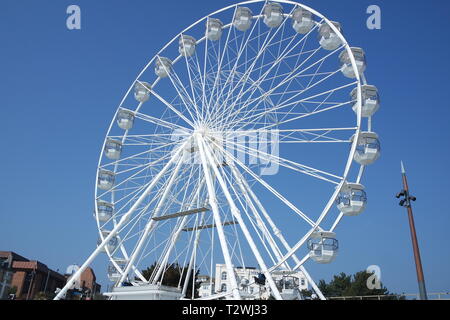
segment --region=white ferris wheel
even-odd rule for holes
[[[301,272],[319,297],[324,297],[305,268],[305,262],[331,263],[339,251],[335,230],[343,217],[361,214],[366,204],[366,196],[361,180],[366,165],[373,163],[381,154],[377,134],[372,131],[372,117],[379,107],[379,97],[376,87],[367,83],[365,75],[366,63],[364,49],[350,46],[344,37],[341,24],[330,20],[311,8],[297,2],[253,0],[228,6],[197,21],[169,41],[148,63],[130,87],[113,117],[104,142],[98,165],[95,194],[95,217],[100,237],[96,249],[77,272],[81,273],[101,251],[106,253],[111,263],[107,273],[114,286],[112,297],[176,299],[195,299],[195,271],[214,278],[216,264],[224,265],[227,275],[227,287],[211,292],[207,299],[246,299],[253,296],[244,289],[254,279],[241,279],[235,272],[236,267],[257,267],[265,278],[264,290],[277,299],[287,298],[279,281],[279,274],[287,276]],[[181,268],[182,276],[176,288],[163,286],[168,266]],[[154,268],[144,277],[142,270],[153,264]],[[65,287],[56,298],[62,298],[66,291]]]

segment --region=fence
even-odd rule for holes
[[[420,300],[419,294],[410,294],[402,293],[404,294],[390,295],[379,295],[357,296],[351,296],[331,297],[327,297],[328,300]],[[450,300],[450,292],[437,292],[433,293],[428,293],[428,300]]]

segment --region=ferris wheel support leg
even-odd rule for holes
[[[220,216],[215,192],[208,163],[205,156],[203,146],[200,142],[200,139],[197,139],[199,147],[199,151],[204,172],[208,191],[210,205],[213,212],[214,219],[220,243],[226,266],[232,290],[233,298],[237,300],[241,300],[241,298],[238,287],[235,274],[234,272],[230,255],[227,245],[223,228],[222,222]]]
[[[175,155],[163,168],[155,177],[143,193],[133,205],[128,212],[124,215],[122,217],[118,223],[105,239],[101,243],[88,258],[75,274],[73,275],[72,279],[78,279],[84,271],[92,262],[96,257],[103,249],[110,240],[116,235],[120,228],[122,228],[128,220],[131,215],[151,191],[172,164],[175,158]],[[54,300],[59,300],[64,297],[68,290],[74,283],[69,281],[55,297]],[[177,157],[183,149],[184,145],[176,153]]]
[[[286,250],[290,251],[291,249],[290,245],[289,245],[279,229],[277,228],[275,224],[254,192],[250,188],[247,182],[236,170],[237,170],[233,164],[231,166],[233,173],[243,185],[247,190],[250,195],[253,199],[268,222],[276,236],[279,238]],[[326,299],[309,274],[303,266],[304,265],[300,265],[300,269],[305,276],[315,292],[321,300],[326,300]],[[297,264],[301,262],[294,253],[292,257]]]
[[[182,163],[182,157],[179,157],[178,162],[170,178],[167,186],[165,190],[158,203],[154,213],[152,217],[150,217],[147,223],[143,233],[136,247],[131,256],[123,273],[121,277],[117,283],[117,286],[120,287],[127,276],[141,250],[145,243],[150,232],[154,225],[156,221],[151,218],[158,216],[163,204],[166,199],[177,176]],[[174,155],[171,161],[174,161],[175,158],[178,158],[178,155]]]
[[[260,267],[268,282],[273,294],[277,300],[283,300],[276,285],[272,277],[253,240],[248,230],[239,210],[236,206],[231,196],[223,178],[218,168],[217,169],[217,164],[214,160],[207,146],[204,142],[203,138],[199,135],[199,145],[200,151],[202,155],[207,157],[217,179],[226,197],[231,209],[232,214],[236,218],[238,223],[241,228],[248,243]]]

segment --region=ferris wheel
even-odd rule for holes
[[[364,49],[350,46],[344,36],[341,24],[330,20],[315,10],[297,2],[252,0],[229,6],[200,19],[173,38],[152,58],[129,88],[112,119],[101,151],[96,179],[94,216],[99,230],[99,241],[96,249],[78,271],[82,272],[100,252],[106,252],[109,261],[108,276],[114,284],[112,299],[123,295],[129,298],[150,297],[157,299],[245,299],[253,297],[246,289],[254,279],[244,279],[236,273],[236,268],[256,267],[265,280],[263,289],[277,299],[285,298],[278,275],[303,274],[318,296],[325,299],[305,267],[306,263],[330,263],[336,258],[339,246],[335,230],[344,217],[358,215],[364,210],[367,200],[361,180],[365,168],[380,156],[380,145],[377,134],[372,130],[372,118],[380,103],[377,88],[365,80],[366,59]],[[198,284],[193,274],[203,274],[215,278],[217,265],[224,265],[227,286],[212,289],[210,296],[198,297],[195,292]],[[180,269],[181,276],[175,288],[163,285],[169,267]],[[57,299],[64,296],[66,288],[58,294]],[[152,265],[150,271],[144,274],[143,270]]]

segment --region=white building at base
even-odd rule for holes
[[[235,267],[234,271],[241,295],[242,299],[267,299],[267,288],[255,282],[255,278],[262,272],[254,267]],[[281,271],[272,273],[273,278],[283,298],[289,300],[300,299],[300,291],[308,289],[308,283],[306,278],[301,271],[292,272],[290,271]],[[200,297],[205,298],[212,295],[226,292],[230,290],[230,284],[225,264],[216,264],[215,271],[215,279],[208,276],[199,276],[197,280],[200,284],[199,293]]]

